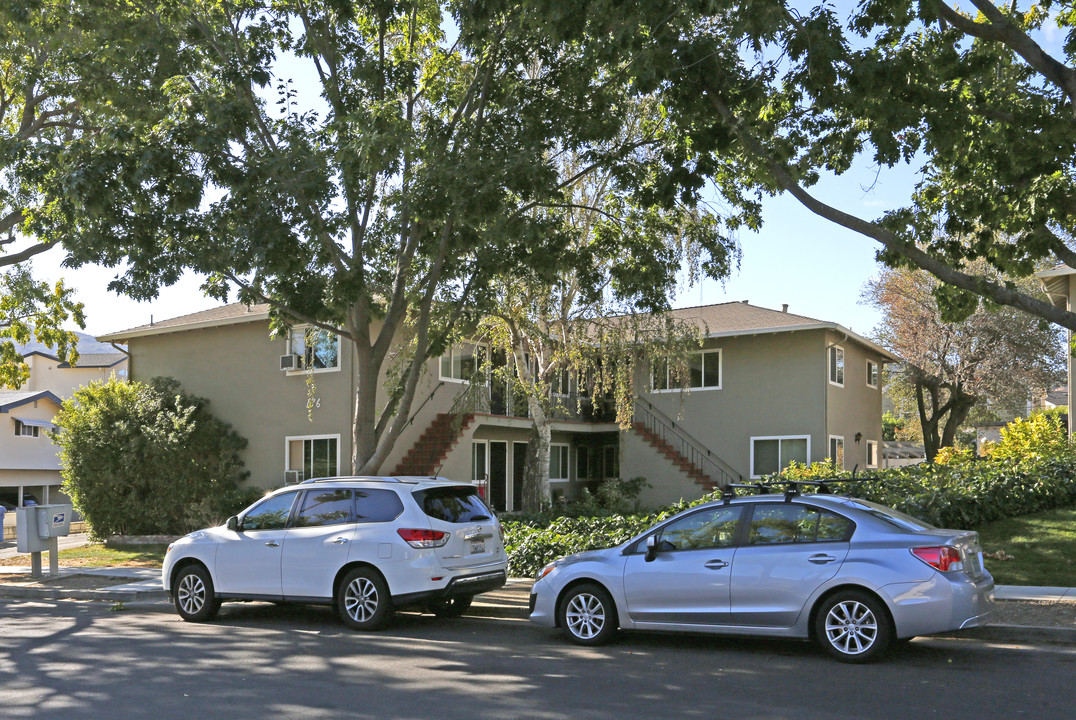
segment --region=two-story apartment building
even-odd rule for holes
[[[68,397],[79,387],[95,380],[106,379],[114,373],[124,378],[126,374],[126,356],[122,352],[83,354],[74,366],[46,352],[34,351],[22,356],[31,371],[28,381],[18,390],[0,389],[0,500],[11,505],[22,505],[27,497],[42,503],[64,499],[57,492],[62,481],[56,447],[46,433],[54,427],[52,421],[64,398]]]
[[[575,397],[573,383],[564,388],[564,414],[553,425],[550,471],[554,493],[570,495],[605,478],[645,476],[650,486],[640,499],[649,506],[699,496],[717,484],[778,472],[791,461],[816,462],[828,459],[845,467],[877,468],[881,435],[881,367],[897,359],[885,350],[837,324],[741,303],[729,303],[676,310],[676,316],[699,324],[705,336],[704,346],[692,357],[690,389],[672,388],[660,365],[639,372],[635,424],[621,430],[600,401]],[[250,441],[244,458],[254,483],[268,488],[314,476],[345,474],[350,470],[351,431],[356,373],[352,352],[335,337],[320,330],[297,327],[285,338],[269,338],[268,306],[235,304],[102,336],[100,340],[128,344],[131,379],[173,376],[191,393],[211,399],[211,410]],[[530,425],[523,408],[493,382],[472,388],[479,345],[467,342],[430,361],[415,397],[408,424],[381,471],[395,474],[439,474],[487,484],[488,497],[498,511],[518,508]]]

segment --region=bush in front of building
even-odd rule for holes
[[[116,535],[179,534],[220,522],[249,503],[251,491],[241,489],[240,483],[247,475],[238,454],[248,442],[207,410],[208,401],[184,393],[174,378],[155,378],[149,383],[119,381],[115,377],[78,389],[57,414],[54,441],[59,446],[64,489],[97,537]]]

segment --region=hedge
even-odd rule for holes
[[[857,475],[856,479],[866,481],[836,485],[835,491],[886,505],[939,527],[974,529],[987,522],[1076,504],[1076,449],[1057,417],[1042,413],[1027,420],[1016,420],[1002,431],[1002,440],[989,449],[986,458],[973,459],[969,452],[947,452],[939,462],[871,472],[869,476]],[[616,546],[680,510],[719,498],[721,493],[713,493],[690,503],[682,502],[651,514],[549,519],[549,515],[506,519],[504,525],[510,575],[533,577],[548,562],[568,554]],[[854,479],[851,471],[836,472],[827,462],[808,466],[793,464],[779,480]]]

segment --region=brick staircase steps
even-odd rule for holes
[[[451,449],[457,444],[463,431],[474,419],[474,415],[469,413],[461,416],[448,413],[442,413],[437,415],[430,425],[417,440],[415,444],[401,460],[394,471],[394,475],[410,475],[421,476],[432,475],[442,463]]]
[[[632,428],[662,455],[697,483],[708,490],[713,490],[718,487],[717,483],[713,482],[709,476],[683,456],[674,448],[647,428],[644,423],[633,423]]]

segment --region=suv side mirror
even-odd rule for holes
[[[239,521],[237,516],[232,516],[227,519],[226,524],[226,528],[230,531],[234,531],[238,532],[240,529]]]

